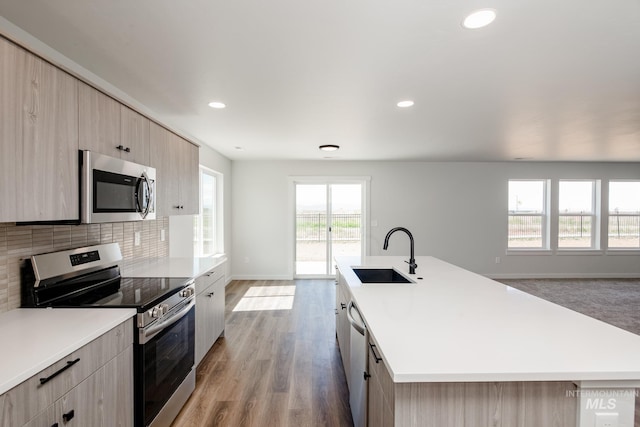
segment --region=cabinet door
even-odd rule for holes
[[[338,284],[336,288],[337,300],[336,333],[342,362],[347,381],[349,382],[350,376],[350,339],[351,327],[347,317],[347,309],[349,301],[347,290],[345,288],[346,284],[342,275],[338,273]]]
[[[195,362],[197,366],[224,330],[224,280],[223,276],[197,296],[196,305],[196,320],[195,333],[196,337],[195,348],[196,358]]]
[[[149,130],[150,122],[147,118],[125,106],[121,105],[121,129],[120,142],[124,148],[130,149],[128,151],[124,150],[119,153],[122,159],[145,165],[149,165],[150,160],[149,145]]]
[[[86,379],[59,400],[56,405],[57,418],[62,426],[69,427],[80,427],[93,426],[97,427],[105,425],[103,420],[108,420],[103,411],[103,398],[105,378],[105,374],[104,369],[100,369]]]
[[[150,165],[156,169],[156,216],[166,216],[178,214],[179,209],[175,207],[180,205],[179,197],[178,168],[176,165],[175,151],[172,150],[174,134],[157,124],[152,122],[150,125]]]
[[[0,37],[0,168],[0,222],[8,222],[17,220],[17,205],[19,191],[17,187],[19,183],[17,177],[22,176],[22,129],[19,125],[19,97],[20,77],[17,64],[24,62],[25,52],[5,39]]]
[[[122,144],[120,140],[121,134],[121,104],[103,93],[81,82],[79,84],[79,147],[83,150],[89,150],[114,157],[119,158],[121,151],[117,147]]]
[[[180,166],[180,205],[182,206],[180,214],[199,214],[199,147],[196,146],[181,138],[177,138],[179,150]]]
[[[104,393],[104,425],[116,427],[128,427],[133,425],[133,404],[134,400],[133,393],[133,347],[129,346],[126,350],[121,353],[105,365],[104,370],[105,374]]]
[[[22,157],[23,165],[18,202],[18,217],[21,221],[66,220],[79,219],[79,192],[71,190],[78,189],[78,80],[31,54],[25,54],[26,61],[21,66],[23,79],[20,100],[20,122],[22,129]]]

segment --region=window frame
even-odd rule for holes
[[[601,225],[600,221],[602,217],[601,206],[601,180],[597,179],[559,179],[558,182],[556,199],[557,201],[556,223],[557,227],[555,238],[556,248],[559,253],[598,251],[601,249]],[[591,211],[588,215],[581,212],[560,212],[560,205],[561,191],[560,187],[562,182],[587,182],[591,183]],[[589,217],[591,221],[591,228],[590,245],[587,247],[579,247],[561,246],[560,235],[560,221],[562,217],[569,217],[571,216]]]
[[[640,241],[638,246],[633,247],[613,246],[610,245],[610,239],[611,231],[610,226],[612,217],[629,217],[640,216],[640,211],[634,213],[612,214],[611,203],[611,183],[621,183],[628,182],[640,184],[640,179],[610,179],[607,184],[607,203],[604,215],[606,215],[605,223],[607,228],[606,231],[606,236],[607,252],[612,253],[636,254],[640,253]]]
[[[530,178],[526,179],[516,178],[514,179],[508,179],[507,186],[507,201],[510,196],[509,191],[509,184],[512,182],[541,182],[543,186],[542,203],[542,212],[538,214],[524,213],[519,213],[516,211],[510,211],[507,202],[507,253],[530,254],[546,254],[550,253],[550,201],[550,180],[541,178]],[[509,221],[511,217],[517,217],[520,216],[539,216],[541,223],[541,247],[513,246],[509,245],[510,236],[509,231]]]
[[[194,228],[193,249],[195,257],[211,257],[219,254],[223,252],[223,240],[222,235],[223,231],[222,218],[222,194],[223,188],[222,183],[223,175],[216,171],[200,164],[198,173],[199,185],[199,213],[194,216]],[[205,239],[203,236],[204,229],[203,224],[203,208],[204,210],[203,195],[204,187],[202,183],[204,174],[212,177],[215,181],[214,186],[212,218],[212,224],[213,228],[211,237],[212,247],[211,253],[207,253],[203,252]]]

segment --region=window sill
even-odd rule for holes
[[[620,248],[616,248],[614,249],[610,248],[606,251],[606,255],[621,256],[619,255],[626,256],[636,256],[640,255],[640,249],[633,248],[627,249]]]
[[[554,254],[550,249],[537,249],[525,248],[519,249],[515,248],[511,248],[506,250],[506,255],[509,256],[513,255],[522,256],[539,256],[541,255],[546,256]]]
[[[584,255],[604,255],[604,250],[584,248],[586,249],[577,249],[571,248],[573,249],[558,249],[556,253],[559,255],[579,256]]]

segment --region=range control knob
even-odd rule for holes
[[[194,293],[194,289],[189,287],[187,288],[186,288],[181,291],[180,292],[180,297],[187,298],[193,295]]]
[[[161,304],[157,307],[159,307],[162,315],[166,315],[169,309],[169,308],[168,304]]]
[[[162,316],[163,315],[162,310],[163,309],[159,306],[155,306],[151,311],[151,317],[154,318],[158,318]]]

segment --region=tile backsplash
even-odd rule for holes
[[[169,217],[154,220],[99,224],[63,225],[38,225],[18,226],[14,223],[0,223],[0,313],[20,307],[20,269],[25,259],[32,255],[98,244],[117,242],[120,246],[124,260],[161,257],[167,257],[169,253]],[[140,232],[140,244],[135,246],[135,234]],[[161,230],[165,230],[165,241],[161,241]]]

